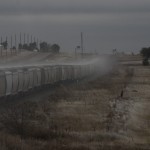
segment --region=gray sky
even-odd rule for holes
[[[16,34],[19,35],[20,31],[31,34],[37,37],[42,40],[45,40],[50,43],[58,43],[61,47],[63,51],[68,51],[73,52],[76,46],[80,44],[80,32],[83,32],[84,36],[84,47],[86,51],[97,51],[100,53],[109,53],[115,48],[121,51],[130,51],[137,52],[143,47],[150,46],[150,0],[0,0],[0,36],[8,36]]]

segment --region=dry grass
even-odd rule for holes
[[[130,84],[134,78],[132,80],[133,74],[133,70],[124,68],[113,71],[113,73],[95,80],[89,81],[86,80],[78,83],[67,86],[61,85],[51,94],[48,97],[37,102],[20,102],[12,106],[6,107],[0,112],[0,149],[5,150],[96,150],[101,149],[105,150],[120,149],[124,150],[131,149],[139,149],[144,146],[137,146],[130,136],[130,133],[126,131],[127,124],[130,129],[130,131],[135,132],[132,130],[137,122],[133,122],[128,118],[126,124],[123,119],[123,118],[128,116],[128,114],[133,114],[134,119],[137,120],[135,116],[136,112],[139,113],[144,110],[146,106],[140,107],[141,111],[137,111],[138,107],[134,104],[134,114],[130,109],[129,104],[131,104],[128,98],[133,96],[133,92],[125,91],[124,97],[120,99],[120,93],[122,89],[131,88],[132,84]],[[149,118],[149,111],[142,114],[144,116]],[[130,121],[131,123],[133,126],[130,125]]]

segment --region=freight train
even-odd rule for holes
[[[38,65],[28,66],[16,67],[0,68],[0,98],[16,95],[20,93],[25,93],[40,87],[43,87],[47,85],[52,85],[58,82],[63,81],[68,81],[81,79],[93,75],[96,70],[96,63],[85,63],[81,64],[73,64],[53,65]]]

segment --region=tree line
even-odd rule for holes
[[[149,65],[149,61],[148,60],[150,57],[150,47],[145,47],[141,49],[140,53],[143,57],[143,65]]]
[[[60,46],[57,44],[51,44],[53,45],[46,43],[48,42],[43,41],[45,42],[41,42],[39,45],[39,47],[38,49],[38,44],[36,42],[32,42],[28,44],[26,43],[23,44],[19,43],[18,45],[18,49],[23,49],[31,51],[35,51],[34,50],[42,52],[48,52],[59,53],[60,49]],[[1,41],[1,45],[2,45],[4,49],[8,49],[8,42],[6,41],[2,42]],[[11,49],[17,49],[17,47],[13,46],[12,45]]]

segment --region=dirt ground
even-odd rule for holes
[[[149,90],[150,88],[150,67],[145,67],[141,65],[134,65],[134,61],[132,65],[120,65],[112,70],[112,72],[99,77],[93,80],[86,79],[72,83],[63,85],[61,84],[53,90],[49,88],[43,91],[26,96],[23,98],[19,97],[14,103],[8,101],[6,106],[2,103],[4,106],[0,114],[0,149],[7,150],[75,150],[141,150],[146,150],[150,149],[150,100],[149,102],[150,94]]]
[[[48,52],[34,52],[23,50],[18,51],[15,53],[14,51],[12,54],[10,50],[7,50],[7,56],[5,51],[2,53],[4,53],[3,56],[0,52],[0,68],[11,67],[18,67],[28,65],[32,66],[37,65],[57,64],[71,63],[74,63],[81,62],[82,59],[82,63],[83,62],[95,58],[95,54],[94,56],[85,54],[83,57],[79,54],[69,53],[65,53],[61,52],[58,54],[56,54]]]

